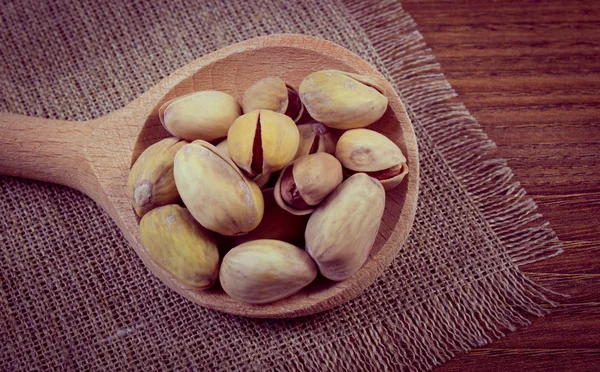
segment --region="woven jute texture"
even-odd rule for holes
[[[410,16],[393,0],[366,2],[357,0],[316,2],[251,0],[242,2],[194,1],[3,1],[0,9],[0,110],[55,119],[82,120],[95,118],[122,107],[182,65],[219,48],[252,37],[277,33],[300,33],[318,36],[342,45],[366,59],[393,83],[407,108],[417,134],[421,160],[421,180],[418,210],[412,233],[392,265],[358,298],[327,312],[292,320],[258,320],[223,314],[194,305],[168,289],[146,269],[107,214],[83,194],[61,186],[7,177],[0,178],[0,369],[5,370],[380,370],[428,370],[463,351],[489,343],[529,322],[529,316],[541,316],[552,303],[546,291],[520,274],[519,265],[561,253],[560,244],[503,160],[493,156],[494,147],[448,85]]]

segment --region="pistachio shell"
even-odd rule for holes
[[[353,175],[344,182],[320,204],[310,217],[305,233],[306,251],[315,261],[322,275],[329,279],[338,281],[347,279],[353,275],[362,267],[370,252],[378,232],[385,205],[385,192],[379,181],[361,172]]]
[[[225,137],[229,128],[237,117],[241,116],[241,108],[232,96],[223,92],[207,90],[209,91],[199,91],[173,99],[163,104],[159,109],[159,118],[165,129],[175,136],[190,141],[199,139],[209,141]]]
[[[225,139],[218,143],[215,147],[220,151],[222,155],[230,159],[228,147],[227,143],[227,139],[225,137]]]
[[[376,90],[382,94],[384,94],[384,88],[371,78],[367,76],[353,73],[345,72],[343,72],[344,74],[365,85],[371,87]]]
[[[248,113],[260,109],[273,111],[278,113],[285,114],[290,117],[295,121],[298,121],[302,115],[304,110],[303,106],[299,98],[297,90],[291,85],[286,83],[281,79],[277,77],[267,77],[256,82],[245,91],[242,101],[242,108],[244,113]]]
[[[216,147],[205,141],[196,141],[181,148],[175,157],[174,168],[175,181],[181,197],[190,212],[199,223],[204,227],[224,235],[236,235],[246,233],[257,227],[263,217],[264,205],[262,194],[258,186],[244,175],[231,160],[221,154]]]
[[[226,293],[233,298],[243,302],[255,304],[263,304],[279,300],[292,295],[311,283],[317,277],[317,270],[314,263],[305,251],[291,244],[275,240],[262,239],[244,243],[232,249],[224,256],[220,271],[220,283]]]
[[[178,279],[183,285],[197,289],[203,289],[211,287],[217,279],[219,268],[219,255],[214,236],[196,222],[188,210],[177,205],[167,205],[153,210],[144,215],[140,223],[141,242],[152,261]]]
[[[228,133],[228,146],[230,156],[238,166],[252,176],[276,172],[292,161],[297,151],[299,140],[299,133],[296,125],[288,116],[267,110],[258,110],[243,115],[235,120]]]
[[[136,213],[140,217],[150,210],[156,207],[173,203],[177,201],[179,196],[175,183],[173,173],[173,164],[175,155],[179,149],[187,143],[176,138],[166,138],[150,146],[141,154],[132,167],[128,177],[127,192]]]
[[[268,182],[270,181],[273,174],[271,173],[267,173],[269,174],[260,174],[254,177],[253,180],[258,186],[258,187],[262,189],[267,186]]]
[[[298,125],[298,128],[300,136],[300,140],[297,152],[294,159],[296,159],[302,156],[320,152],[324,152],[332,154],[335,154],[336,140],[334,134],[326,126],[321,123],[316,122],[314,123],[302,124]]]
[[[359,172],[371,172],[378,171],[392,167],[396,165],[406,163],[406,159],[397,145],[385,136],[377,132],[367,129],[354,129],[345,132],[339,139],[336,148],[335,156],[341,162],[343,166],[351,170]]]
[[[364,127],[369,125],[381,118],[387,107],[388,101],[383,92],[382,88],[375,83],[372,79],[368,77],[336,70],[322,70],[311,74],[304,79],[300,85],[299,92],[301,100],[310,115],[316,120],[330,127],[338,129],[347,129]]]
[[[288,212],[295,215],[307,215],[313,212],[316,207],[310,205],[305,202],[299,194],[295,182],[293,175],[293,163],[289,163],[281,172],[274,187],[274,196],[279,207]]]
[[[397,145],[385,136],[377,132],[367,129],[361,129],[347,130],[339,139],[336,148],[335,156],[349,173],[364,172],[371,176],[380,180],[386,190],[391,189],[399,184],[408,172],[408,168],[406,165],[406,159]]]
[[[294,244],[303,240],[305,228],[308,221],[308,215],[296,215],[289,213],[278,206],[273,195],[274,188],[263,190],[265,209],[264,216],[259,226],[247,234],[234,237],[233,240],[236,245],[249,241],[261,239],[274,239],[283,241]]]
[[[402,164],[388,169],[388,170],[380,172],[373,172],[367,173],[372,177],[379,179],[379,180],[386,191],[394,188],[400,184],[408,173],[408,167],[406,163]]]
[[[315,153],[317,154],[308,155],[298,159],[294,164],[292,171],[295,182],[299,193],[308,205],[317,205],[332,191],[342,182],[343,178],[341,163],[333,156],[327,153]]]
[[[254,177],[253,180],[261,189],[265,188],[270,180],[273,174],[269,173],[270,174],[260,174]],[[229,152],[227,143],[227,139],[225,139],[218,144],[217,144],[216,148],[226,157],[230,159],[231,159]]]
[[[332,155],[325,153],[316,153],[309,155],[303,156],[287,166],[282,171],[274,189],[275,199],[281,208],[293,214],[301,215],[308,214],[314,211],[316,206],[342,182],[343,176],[341,164]]]

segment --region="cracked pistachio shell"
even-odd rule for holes
[[[297,151],[299,142],[299,134],[296,124],[288,116],[268,110],[258,110],[243,115],[236,119],[228,132],[227,143],[231,159],[243,170],[254,177],[260,174],[268,174],[276,172],[292,161]]]
[[[174,173],[176,185],[183,202],[197,221],[206,228],[224,235],[235,235],[244,234],[254,229],[261,221],[264,211],[264,202],[260,188],[243,174],[232,161],[220,153],[214,146],[207,142],[199,140],[185,146],[180,149],[175,157],[174,168]]]
[[[144,215],[140,223],[141,242],[152,261],[172,275],[185,286],[197,289],[203,289],[211,287],[217,279],[219,268],[219,255],[214,235],[197,223],[187,209],[176,205],[167,205],[153,210]]]
[[[365,127],[380,119],[386,110],[388,102],[387,98],[383,93],[383,89],[373,80],[365,76],[334,70],[323,70],[311,74],[304,79],[300,85],[299,90],[300,97],[306,109],[312,118],[330,127],[343,130],[347,129]]]
[[[253,178],[253,181],[260,187],[258,188],[264,189],[267,185],[273,175],[274,174],[259,174]],[[229,152],[227,143],[227,139],[225,139],[215,146],[217,147],[216,148],[225,156],[230,159],[231,159]]]
[[[290,116],[296,123],[300,118],[305,110],[301,102],[296,88],[277,77],[267,77],[256,82],[245,91],[242,101],[242,108],[244,113],[248,113],[260,109],[269,110]]]
[[[376,238],[385,207],[385,192],[379,181],[362,173],[357,173],[347,179],[319,205],[310,218],[305,232],[306,250],[316,263],[322,275],[329,279],[337,281],[345,280],[353,275],[362,267],[368,256]]]
[[[173,173],[173,168],[174,158],[178,150],[188,143],[184,141],[180,141],[176,138],[166,138],[150,146],[141,154],[132,167],[129,174],[127,186],[127,192],[137,215],[141,217],[147,212],[156,207],[173,203],[177,201],[179,196],[175,183]]]
[[[284,168],[280,175],[274,189],[275,198],[279,206],[290,213],[298,215],[304,215],[313,212],[318,204],[337,187],[342,182],[343,178],[342,167],[338,160],[333,156],[327,153],[316,153],[299,158]]]
[[[219,275],[221,285],[226,293],[233,298],[240,301],[253,304],[262,304],[276,301],[290,296],[310,284],[317,277],[317,269],[314,263],[305,251],[291,244],[276,240],[262,239],[244,243],[232,249],[224,256]]]
[[[226,93],[218,91],[206,90],[208,91],[199,91],[173,99],[163,104],[159,109],[159,117],[161,122],[167,131],[176,137],[190,141],[201,139],[201,140],[210,141],[220,138],[225,137],[229,128],[237,117],[241,116],[241,108],[233,97]]]
[[[302,156],[320,152],[324,152],[334,154],[335,152],[336,142],[335,135],[326,126],[321,123],[315,122],[316,123],[302,124],[298,125],[298,129],[300,136],[300,140],[297,152],[295,156],[296,159]]]
[[[385,136],[377,132],[367,129],[360,129],[347,130],[339,139],[336,147],[335,156],[345,168],[352,173],[363,172],[379,180],[387,191],[399,185],[408,172],[408,168],[406,164],[406,159],[397,145]]]

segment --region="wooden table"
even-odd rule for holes
[[[490,345],[459,356],[437,370],[446,371],[600,371],[600,0],[568,0],[527,1],[523,0],[401,0],[403,7],[411,14],[461,100],[498,145],[499,155],[507,159],[517,178],[536,201],[541,211],[564,244],[565,252],[559,257],[521,267],[527,275],[550,288],[571,295],[543,319],[534,319],[532,325]]]

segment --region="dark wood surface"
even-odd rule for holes
[[[445,0],[402,0],[403,6],[413,17],[459,97],[499,147],[499,155],[507,159],[517,178],[533,198],[564,244],[565,251],[561,256],[522,267],[527,275],[548,287],[571,295],[543,319],[534,319],[531,326],[509,335],[500,341],[459,356],[436,370],[445,371],[600,371],[600,1],[566,0],[535,1]]]

